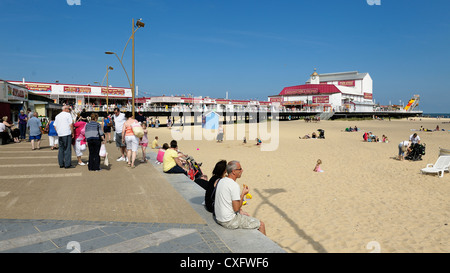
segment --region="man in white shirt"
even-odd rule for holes
[[[121,157],[116,160],[119,161],[126,161],[126,144],[123,143],[122,138],[122,134],[123,126],[127,119],[126,120],[125,114],[120,112],[119,108],[115,108],[114,111],[115,137],[116,145],[119,148],[121,153]]]
[[[245,184],[241,194],[240,191],[240,187],[236,180],[241,177],[243,170],[239,161],[230,161],[227,165],[227,177],[221,179],[218,183],[216,187],[214,210],[217,222],[222,226],[229,229],[235,229],[239,228],[248,229],[257,229],[265,235],[265,226],[263,222],[249,215],[241,209],[245,195],[249,192],[249,188]]]
[[[58,156],[58,161],[60,168],[75,168],[71,164],[71,149],[72,139],[74,135],[73,121],[72,116],[70,112],[71,111],[69,106],[63,106],[62,112],[57,115],[53,124],[58,134],[59,147]]]
[[[413,144],[420,144],[420,137],[416,134],[418,133],[415,133],[411,135],[409,140],[411,140],[409,141]]]

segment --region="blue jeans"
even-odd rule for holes
[[[19,123],[20,137],[20,139],[26,139],[26,124],[23,124]]]
[[[71,151],[72,137],[73,136],[70,135],[66,136],[59,137],[59,145],[58,158],[58,162],[60,167],[70,167],[71,165],[72,149]]]

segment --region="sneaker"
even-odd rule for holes
[[[80,163],[78,163],[78,165],[83,166],[87,165],[83,162]]]
[[[127,160],[123,157],[118,158],[116,161],[120,162],[118,161],[123,161]]]

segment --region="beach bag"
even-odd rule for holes
[[[132,126],[132,130],[135,136],[139,138],[142,138],[144,135],[144,131],[142,127],[139,123],[134,123],[130,126]]]

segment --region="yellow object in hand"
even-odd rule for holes
[[[249,194],[246,194],[244,198],[243,205],[247,205],[249,203],[247,201],[251,199],[252,199],[252,195],[248,193]]]

